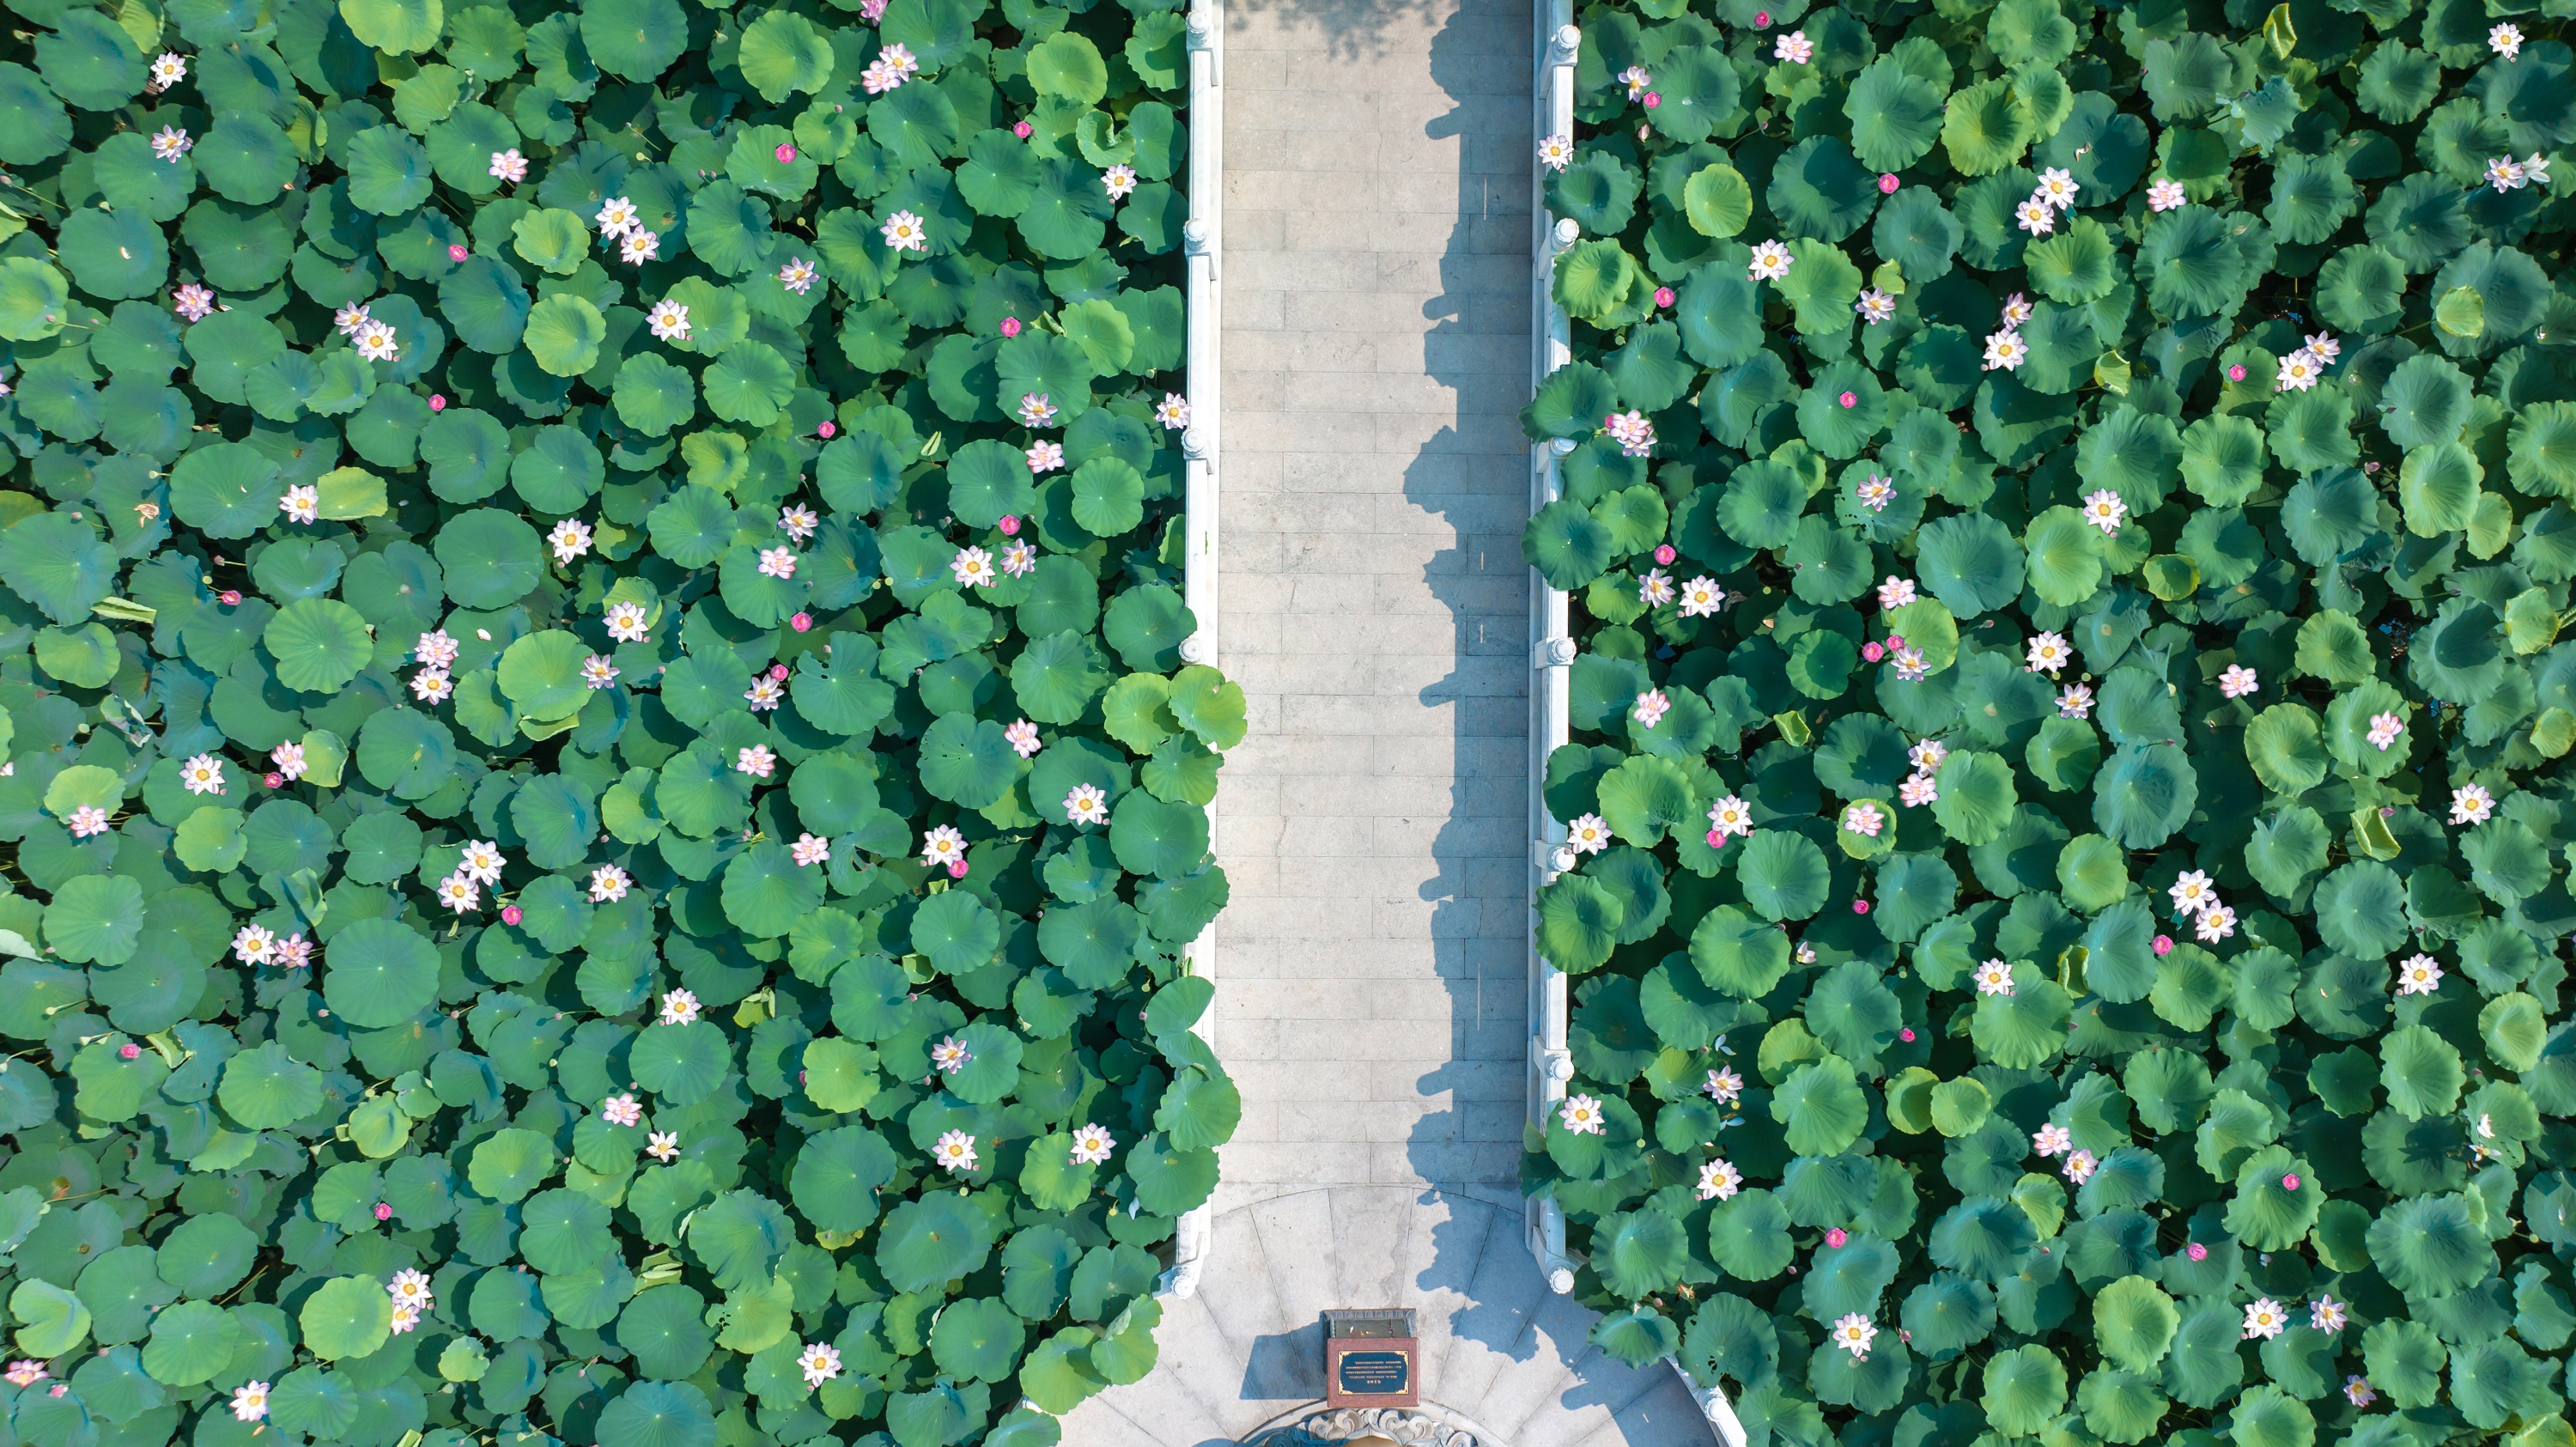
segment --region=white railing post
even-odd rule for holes
[[[1184,389],[1191,417],[1182,435],[1185,473],[1184,600],[1197,625],[1178,650],[1187,664],[1219,664],[1220,377],[1222,214],[1222,0],[1194,0],[1186,25],[1190,74],[1187,125],[1188,218],[1183,228],[1186,352]],[[1173,1265],[1160,1275],[1157,1296],[1184,1300],[1194,1295],[1207,1262],[1213,1234],[1213,1201],[1185,1213],[1176,1224]],[[1215,928],[1212,924],[1184,952],[1186,970],[1214,982],[1217,973]],[[1192,1030],[1213,1049],[1217,1014],[1213,1004]],[[1209,808],[1212,839],[1217,810]]]

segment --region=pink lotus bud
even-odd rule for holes
[[[2300,1177],[2293,1173],[2284,1175],[2281,1183],[2283,1190],[2296,1191],[2300,1185]]]
[[[2232,381],[2243,381],[2247,375],[2247,370],[2243,364],[2233,364],[2227,370],[2227,376]]]
[[[1022,525],[1020,519],[1015,515],[1006,515],[999,519],[998,528],[1005,536],[1015,536],[1020,532]]]
[[[286,781],[282,772],[270,771],[263,776],[263,784],[270,789],[282,788]]]
[[[237,606],[242,602],[243,596],[238,590],[226,590],[218,594],[218,601],[227,606]]]
[[[519,924],[523,918],[523,912],[519,906],[512,904],[504,907],[501,912],[501,918],[504,924],[514,926]]]
[[[1004,338],[1013,338],[1021,334],[1024,325],[1015,317],[1006,317],[999,323],[999,331]]]
[[[782,164],[787,164],[795,161],[797,153],[795,147],[791,144],[782,143],[775,148],[774,155],[776,160]]]
[[[1648,141],[1652,134],[1650,125],[1640,124],[1638,128],[1638,140],[1642,143]]]
[[[1757,29],[1767,28],[1771,22],[1771,17],[1768,11],[1757,12],[1754,23]]]
[[[1865,916],[1869,911],[1870,905],[1866,900],[1856,899],[1852,905],[1853,913]]]
[[[1882,644],[1875,642],[1871,642],[1864,645],[1861,651],[1866,660],[1873,663],[1880,661],[1885,655],[1886,650]]]
[[[1913,1043],[1916,1038],[1916,1032],[1910,1027],[1900,1028],[1899,1036],[1900,1040],[1906,1043]]]
[[[1891,649],[1903,649],[1906,645],[1905,641],[1901,634],[1891,633],[1885,643]]]
[[[776,681],[784,681],[789,675],[789,667],[784,663],[775,663],[769,671],[770,677]]]
[[[452,262],[461,262],[466,259],[469,253],[467,247],[461,244],[450,244],[447,249],[449,257]]]
[[[827,419],[818,424],[817,435],[826,440],[833,438],[838,430],[836,423]]]
[[[1020,139],[1028,139],[1033,133],[1033,127],[1028,121],[1019,121],[1013,127],[1013,134]]]
[[[1712,829],[1707,833],[1705,841],[1709,847],[1715,849],[1724,847],[1726,837],[1720,830]]]
[[[383,1221],[390,1220],[393,1214],[393,1209],[388,1203],[378,1202],[372,1210],[376,1220]]]
[[[138,1045],[130,1042],[121,1045],[118,1052],[121,1059],[132,1060],[139,1058],[142,1048]]]
[[[1643,99],[1644,105],[1651,110],[1660,106],[1660,93],[1648,92]]]
[[[953,879],[963,879],[968,873],[969,866],[966,861],[961,859],[953,861],[947,866],[949,875]]]
[[[448,403],[442,394],[433,394],[429,399],[429,408],[433,413],[442,412]]]
[[[1655,562],[1659,565],[1669,565],[1673,563],[1678,555],[1676,550],[1671,544],[1662,544],[1655,549],[1653,554]]]
[[[2155,937],[2152,943],[2152,947],[2154,954],[2160,957],[2168,954],[2174,949],[2174,942],[2170,936],[2160,934]]]
[[[1855,407],[1857,400],[1856,392],[1846,391],[1839,394],[1838,401],[1841,406],[1847,409]]]
[[[1658,309],[1673,306],[1677,295],[1671,287],[1659,287],[1654,294],[1654,302]]]
[[[59,1398],[65,1395],[68,1389],[65,1383],[55,1383],[49,1389],[49,1397]]]
[[[813,625],[813,619],[809,613],[801,611],[791,616],[790,625],[793,630],[800,633],[810,631]]]
[[[2207,1246],[2201,1243],[2193,1242],[2188,1245],[2185,1253],[2190,1260],[2196,1262],[2205,1260],[2209,1254]]]
[[[1893,194],[1899,187],[1899,178],[1892,173],[1884,173],[1878,179],[1877,185],[1882,194]]]
[[[1839,1248],[1845,1245],[1848,1240],[1847,1233],[1841,1228],[1832,1228],[1826,1233],[1825,1242],[1829,1248]]]

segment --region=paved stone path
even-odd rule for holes
[[[1243,1126],[1225,1151],[1212,1259],[1194,1300],[1169,1304],[1156,1374],[1087,1403],[1065,1421],[1067,1447],[1217,1447],[1322,1394],[1318,1313],[1331,1306],[1415,1306],[1426,1392],[1496,1434],[1492,1447],[1693,1447],[1710,1439],[1671,1371],[1632,1372],[1586,1345],[1592,1314],[1548,1294],[1523,1242],[1516,1174],[1525,1111],[1527,575],[1517,544],[1527,505],[1527,453],[1514,416],[1528,390],[1531,18],[1527,0],[1231,0],[1226,55],[1222,664],[1249,695],[1251,735],[1226,763],[1217,845],[1234,893],[1218,928],[1216,1045],[1244,1093]]]

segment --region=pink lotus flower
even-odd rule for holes
[[[998,530],[1006,536],[1016,536],[1021,529],[1022,524],[1016,515],[1006,515],[999,520]]]
[[[1012,129],[1016,138],[1027,140],[1033,133],[1033,127],[1027,120],[1015,123]]]
[[[2155,955],[2161,957],[2170,953],[2174,947],[2174,943],[2170,936],[2160,934],[2154,937],[2152,948]]]
[[[2231,381],[2243,381],[2247,375],[2247,368],[2241,364],[2230,365],[2226,372]]]
[[[1660,94],[1653,92],[1648,92],[1643,98],[1644,106],[1650,109],[1660,107]]]
[[[794,163],[797,155],[796,149],[792,144],[782,143],[775,148],[774,155],[776,161],[782,164]]]
[[[1848,1239],[1847,1233],[1841,1228],[1833,1228],[1828,1230],[1825,1237],[1825,1244],[1830,1248],[1839,1248],[1845,1245]]]
[[[968,863],[964,859],[952,860],[947,867],[951,879],[961,879],[967,876],[969,869]]]
[[[1771,21],[1771,16],[1767,11],[1757,12],[1754,23],[1757,29],[1767,28]]]
[[[237,590],[225,590],[218,594],[218,601],[227,606],[237,606],[243,601],[243,595]]]
[[[263,776],[263,784],[270,789],[276,789],[282,787],[286,781],[282,772],[270,771]]]
[[[2189,1260],[2196,1262],[2205,1260],[2209,1253],[2207,1246],[2201,1243],[2193,1242],[2188,1245],[2185,1253]]]
[[[373,1209],[374,1218],[381,1221],[390,1220],[394,1213],[389,1203],[378,1202]]]
[[[1673,305],[1677,295],[1671,287],[1659,287],[1654,294],[1655,305],[1659,308],[1669,307]]]
[[[120,1046],[118,1054],[121,1059],[130,1061],[139,1058],[142,1048],[138,1045],[130,1042]]]
[[[452,262],[461,262],[466,259],[469,253],[467,248],[461,244],[450,244],[447,249],[449,257]]]
[[[1855,899],[1852,905],[1853,913],[1865,916],[1869,911],[1869,903],[1865,900]]]
[[[1891,633],[1886,641],[1888,648],[1901,650],[1907,646],[1901,634]]]
[[[1914,1042],[1916,1038],[1916,1032],[1910,1027],[1900,1028],[1899,1036],[1901,1041],[1908,1043]]]
[[[808,631],[813,627],[813,620],[810,614],[801,611],[791,616],[790,625],[793,630],[800,633]]]
[[[1864,645],[1861,651],[1865,660],[1874,663],[1879,661],[1885,656],[1886,650],[1884,645],[1874,641]]]
[[[1878,179],[1877,184],[1879,191],[1883,194],[1892,194],[1899,189],[1899,178],[1892,173],[1884,173]]]
[[[2281,1183],[2283,1189],[2293,1191],[2299,1190],[2300,1178],[2297,1174],[2285,1174]]]
[[[442,412],[448,403],[442,394],[433,394],[429,399],[428,405],[433,413]]]
[[[826,420],[818,424],[817,435],[827,441],[836,435],[838,429],[834,421]]]
[[[514,926],[520,923],[524,917],[522,909],[514,904],[504,907],[501,913],[501,918],[504,924]]]
[[[1653,557],[1658,565],[1668,566],[1674,562],[1677,556],[1677,550],[1670,544],[1662,544],[1655,549]]]
[[[1849,409],[1856,406],[1856,393],[1848,390],[1839,394],[1838,401],[1843,408]]]

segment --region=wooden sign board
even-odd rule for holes
[[[1410,1309],[1326,1312],[1326,1407],[1418,1407],[1417,1344]]]

